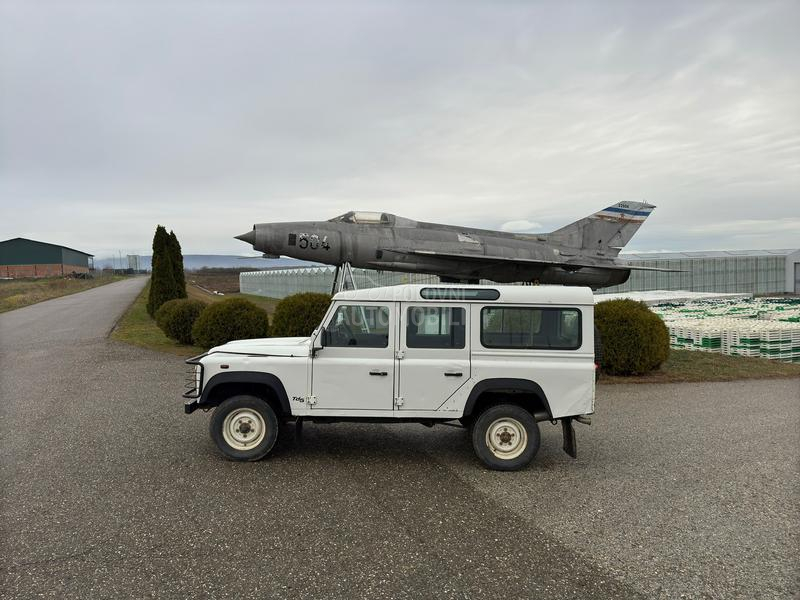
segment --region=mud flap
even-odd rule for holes
[[[561,419],[563,438],[563,449],[567,454],[573,458],[577,458],[577,448],[575,434],[571,417]]]

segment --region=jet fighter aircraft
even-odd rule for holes
[[[621,284],[629,278],[631,270],[669,270],[628,265],[618,260],[617,256],[656,206],[641,202],[621,202],[549,233],[535,234],[512,233],[417,221],[387,213],[352,211],[327,221],[272,223],[256,224],[251,231],[235,237],[250,244],[268,258],[284,256],[338,266],[348,263],[353,267],[381,270],[436,274],[445,282],[477,283],[482,278],[500,283],[523,282],[590,286],[595,289]]]

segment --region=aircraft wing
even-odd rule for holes
[[[631,270],[665,272],[682,272],[681,270],[633,265],[626,265],[610,262],[606,264],[594,264],[575,262],[508,257],[452,252],[446,252],[427,250],[403,250],[386,248],[386,252],[411,255],[427,256],[484,262],[496,262],[517,263],[536,264],[580,268],[599,268],[615,270]]]

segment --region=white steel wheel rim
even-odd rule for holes
[[[224,420],[222,430],[224,440],[232,449],[243,451],[251,449],[259,445],[266,435],[267,427],[264,418],[255,410],[248,408],[239,408],[229,413]]]
[[[486,445],[495,457],[505,460],[510,460],[518,457],[524,452],[527,446],[528,440],[527,432],[524,426],[518,420],[508,417],[495,420],[491,423],[487,429],[486,436]]]

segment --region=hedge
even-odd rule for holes
[[[601,370],[609,375],[640,375],[657,369],[669,356],[669,332],[664,322],[643,303],[625,299],[599,302],[595,309],[595,323],[601,334],[603,348]]]
[[[192,331],[193,342],[201,347],[208,348],[224,344],[232,340],[268,337],[269,331],[268,317],[266,312],[251,302],[240,298],[231,298],[208,305],[202,312],[194,324]]]
[[[155,318],[157,324],[167,337],[183,344],[189,344],[193,343],[192,328],[207,304],[198,300],[184,299],[174,299],[163,304],[156,312]]]
[[[271,331],[273,336],[280,337],[302,337],[309,336],[320,323],[330,304],[331,296],[326,294],[309,292],[296,294],[283,299],[277,304],[272,319]]]

